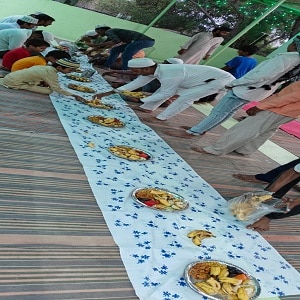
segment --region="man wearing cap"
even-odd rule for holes
[[[197,65],[179,64],[157,64],[152,60],[148,58],[132,59],[128,62],[128,66],[131,71],[137,75],[142,75],[133,81],[118,88],[118,92],[126,90],[131,91],[135,90],[145,85],[155,79],[160,81],[161,87],[150,96],[140,100],[145,103],[139,109],[148,112],[153,111],[170,98],[176,98],[167,108],[156,117],[159,120],[166,120],[176,115],[192,105],[194,101],[214,93],[219,93],[224,90],[225,85],[235,79],[231,74],[227,72],[214,67]]]
[[[108,41],[102,43],[98,45],[98,48],[106,48],[111,47],[110,54],[105,63],[103,67],[109,68],[112,66],[121,53],[122,62],[121,70],[128,70],[128,61],[131,60],[136,53],[145,48],[151,47],[155,44],[155,40],[141,33],[135,31],[123,29],[98,26],[97,30],[100,36],[107,36]]]
[[[27,29],[11,28],[10,29],[6,29],[0,30],[0,57],[2,58],[6,52],[7,53],[10,50],[21,47],[27,39],[31,36],[32,32],[32,30]]]
[[[14,28],[29,29],[33,29],[36,25],[38,23],[38,19],[34,18],[30,16],[23,16],[14,23],[0,23],[0,30]]]
[[[81,65],[68,59],[59,59],[51,66],[35,66],[30,68],[12,72],[7,75],[2,79],[1,84],[6,87],[14,89],[31,91],[42,94],[50,94],[54,91],[61,94],[68,96],[73,96],[76,100],[80,101],[84,101],[84,98],[65,90],[60,87],[58,80],[58,72],[65,74],[72,72]]]
[[[38,21],[36,24],[36,26],[43,26],[45,27],[51,25],[55,20],[54,18],[46,14],[42,13],[33,13],[35,14],[30,14],[29,16],[34,18],[38,20]],[[13,16],[9,16],[0,20],[0,23],[16,23],[17,21],[18,20],[24,17],[24,15],[11,15]]]

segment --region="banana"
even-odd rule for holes
[[[206,238],[211,237],[215,237],[211,232],[204,230],[194,230],[190,232],[186,235],[190,238],[192,238],[193,243],[198,246],[200,246],[203,239]]]
[[[207,281],[206,279],[206,283],[207,283],[212,286],[215,290],[219,291],[221,288],[221,284],[216,280],[212,277],[210,277]]]
[[[211,286],[205,282],[197,282],[193,284],[195,285],[204,292],[209,295],[212,295],[217,293],[219,291],[217,291]]]
[[[225,268],[221,270],[218,276],[218,278],[222,278],[223,276],[223,278],[228,276],[229,274],[229,270],[228,272],[227,268]]]
[[[220,277],[218,278],[220,282],[225,283],[229,283],[235,285],[241,284],[242,282],[242,280],[234,278],[228,277]]]
[[[225,293],[226,294],[231,295],[235,294],[235,293],[231,284],[229,283],[223,283],[222,285],[222,289]]]
[[[240,287],[237,292],[238,299],[243,300],[249,300],[249,297],[246,291],[243,287]]]
[[[220,274],[221,270],[222,269],[218,266],[212,266],[210,269],[210,275],[217,276]]]
[[[192,238],[192,242],[197,246],[200,246],[202,241],[202,240],[199,235],[197,235]]]

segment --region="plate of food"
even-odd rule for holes
[[[67,78],[77,81],[84,82],[91,82],[92,80],[86,77],[81,76],[72,74],[66,75]]]
[[[86,100],[85,103],[91,107],[103,109],[105,109],[109,110],[114,109],[114,106],[107,104],[103,103],[100,99],[95,98],[91,100]]]
[[[132,161],[146,161],[151,159],[152,157],[151,155],[143,150],[128,146],[124,145],[116,145],[108,148],[108,149],[113,155]]]
[[[132,196],[133,199],[140,204],[146,207],[157,210],[173,212],[180,211],[187,209],[189,205],[188,201],[181,196],[173,192],[171,192],[165,189],[161,189],[151,187],[147,188],[140,188],[133,191]]]
[[[126,101],[139,102],[140,102],[140,99],[147,97],[146,93],[140,91],[138,92],[125,91],[121,91],[119,94],[122,99]]]
[[[107,127],[120,128],[125,126],[125,124],[123,122],[116,118],[109,118],[101,116],[88,116],[88,120],[93,123],[103,126]]]
[[[68,87],[68,88],[82,92],[93,93],[97,92],[93,89],[89,87],[85,86],[77,85],[73,84],[69,84]]]
[[[192,263],[187,266],[184,272],[184,276],[190,288],[196,292],[210,299],[217,300],[253,300],[257,298],[262,290],[257,279],[241,268],[235,265],[223,261],[213,260],[204,260],[202,261],[197,261]]]

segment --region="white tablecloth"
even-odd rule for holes
[[[246,270],[258,279],[262,288],[261,297],[267,297],[300,294],[300,277],[298,272],[278,254],[276,250],[255,231],[247,230],[243,224],[235,220],[230,214],[225,200],[206,182],[165,142],[150,128],[142,123],[135,114],[117,94],[104,99],[104,102],[115,105],[116,109],[111,111],[96,109],[75,101],[73,98],[51,94],[51,99],[87,176],[92,190],[113,237],[120,249],[121,256],[130,279],[139,298],[147,300],[206,299],[189,288],[183,277],[184,268],[191,262],[204,259],[217,259],[235,264]],[[190,206],[187,210],[175,213],[157,211],[144,207],[133,201],[131,194],[134,189],[148,186],[168,189],[177,193],[188,199]],[[153,160],[145,162],[132,162],[115,157],[106,149],[110,146],[121,144],[129,145],[145,150],[153,155]],[[100,115],[119,118],[127,124],[124,128],[116,129],[104,127],[90,123],[86,118],[90,115]],[[187,237],[187,233],[194,229],[205,229],[213,232],[216,238],[205,239],[201,247],[196,247]],[[97,89],[97,92],[108,91],[109,85],[97,74],[92,77],[94,82],[82,84]],[[72,81],[61,76],[62,87]],[[88,99],[92,95],[77,92]],[[95,148],[88,147],[90,142],[95,143]]]

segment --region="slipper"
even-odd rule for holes
[[[208,152],[203,149],[204,148],[194,146],[190,148],[192,149],[192,150],[197,152],[200,153],[204,154],[208,154],[215,155],[213,154]]]

